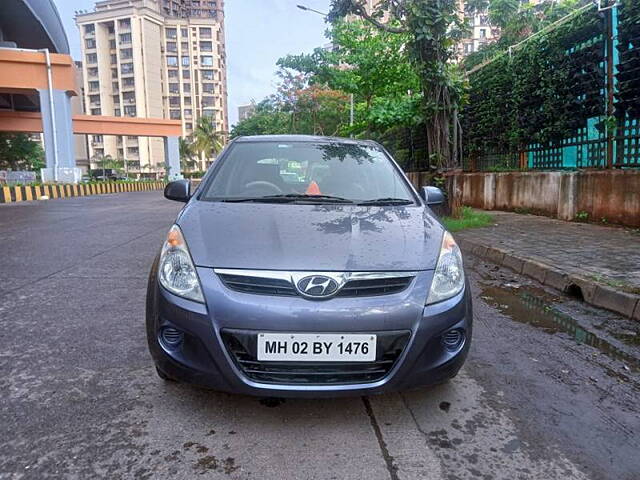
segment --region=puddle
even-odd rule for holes
[[[638,334],[634,332],[629,332],[631,333],[614,333],[613,336],[618,339],[628,344],[637,345],[635,346],[640,346],[640,334]]]
[[[581,326],[574,318],[554,307],[546,297],[550,297],[546,292],[528,287],[522,287],[518,289],[511,289],[495,286],[483,286],[481,297],[489,304],[517,322],[531,325],[541,329],[551,334],[562,332],[572,336],[576,342],[594,347],[609,357],[624,363],[632,372],[640,372],[640,360],[616,347],[607,341]],[[637,336],[631,334],[628,339],[626,335],[617,335],[618,339],[630,345],[637,345],[638,341]]]

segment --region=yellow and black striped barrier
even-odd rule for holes
[[[0,203],[10,203],[46,199],[50,199],[119,193],[122,192],[129,192],[159,190],[164,188],[166,183],[162,181],[156,181],[154,182],[131,182],[121,183],[109,182],[90,184],[46,184],[34,186],[0,186]]]

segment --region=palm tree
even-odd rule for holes
[[[223,132],[217,131],[215,124],[210,117],[204,116],[199,118],[193,133],[193,143],[195,151],[198,155],[204,155],[205,158],[209,159],[215,156],[222,150],[224,141]]]
[[[181,170],[186,171],[192,169],[196,164],[195,158],[197,154],[194,143],[191,137],[179,137],[179,148],[180,164]]]
[[[106,177],[106,167],[114,161],[112,156],[108,154],[107,155],[101,154],[95,154],[91,159],[95,162],[98,169],[102,169],[102,175],[104,180]]]

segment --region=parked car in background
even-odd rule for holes
[[[459,247],[429,209],[443,200],[442,192],[432,186],[416,191],[386,151],[375,142],[308,136],[241,137],[231,142],[193,194],[187,180],[168,183],[164,194],[169,199],[186,202],[155,260],[149,278],[146,314],[148,345],[161,378],[201,384],[219,390],[263,396],[324,396],[369,394],[439,383],[454,377],[465,361],[472,336],[472,305]]]
[[[113,181],[126,179],[126,175],[119,171],[115,169],[95,169],[90,171],[90,179],[100,181]]]

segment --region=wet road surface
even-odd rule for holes
[[[457,378],[446,385],[381,396],[328,400],[294,400],[260,399],[216,393],[192,386],[163,382],[156,376],[146,348],[143,320],[145,287],[149,264],[181,205],[163,200],[157,191],[0,206],[0,322],[0,478],[196,478],[245,479],[601,479],[634,480],[640,478],[640,325],[544,289],[531,281],[470,257],[466,259],[475,299],[474,343],[467,363]]]

